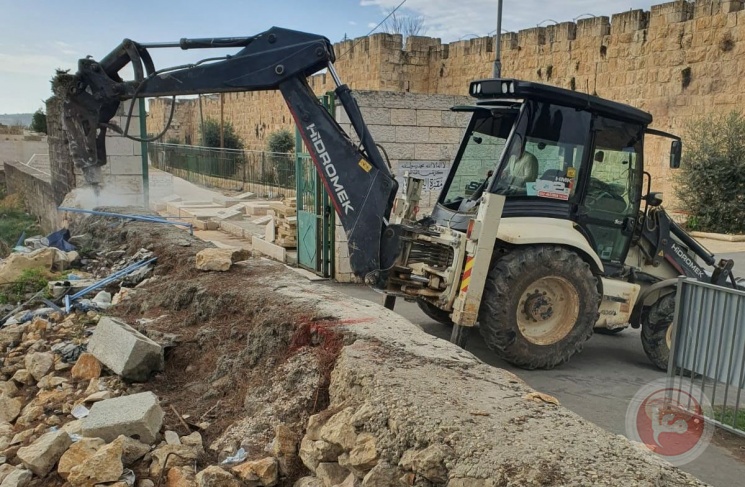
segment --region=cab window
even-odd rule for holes
[[[573,199],[582,167],[591,119],[591,115],[587,112],[540,102],[529,101],[523,116],[525,129],[517,132],[504,159],[493,191],[508,196],[520,196],[561,200],[565,201]]]

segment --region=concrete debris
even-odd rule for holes
[[[245,462],[232,468],[232,470],[247,486],[256,487],[271,487],[277,484],[278,480],[278,467],[276,459],[269,457],[259,460]]]
[[[29,485],[33,476],[31,471],[23,469],[15,468],[7,474],[0,485],[0,487],[25,487]]]
[[[25,368],[33,377],[37,381],[38,381],[47,374],[54,364],[54,355],[50,353],[40,353],[33,353],[27,354],[24,360]]]
[[[70,446],[60,459],[57,468],[57,472],[62,478],[67,479],[72,469],[81,464],[96,453],[96,452],[107,443],[100,438],[82,438]]]
[[[101,401],[94,404],[89,415],[82,420],[82,435],[88,437],[100,437],[107,441],[112,441],[121,435],[138,438],[142,442],[153,443],[161,427],[164,415],[157,397],[150,391]]]
[[[82,353],[71,370],[71,375],[73,379],[80,380],[88,380],[100,377],[102,370],[101,362],[91,353]]]
[[[103,317],[99,322],[88,344],[88,349],[100,362],[125,379],[133,381],[146,381],[153,372],[162,370],[164,366],[162,347],[124,322],[108,317]]]
[[[217,466],[210,466],[198,473],[195,478],[197,487],[243,487],[242,483],[236,479],[228,472]]]
[[[10,397],[4,393],[0,393],[0,422],[12,423],[18,417],[23,406],[23,402],[19,399]]]
[[[244,249],[236,248],[208,248],[200,251],[196,255],[196,269],[204,271],[225,271],[229,270],[233,263],[246,260],[250,257],[250,252]]]
[[[114,442],[101,447],[91,456],[78,465],[72,468],[67,479],[70,484],[74,487],[86,487],[102,483],[117,481],[123,473],[122,454],[122,447],[120,443]]]
[[[170,445],[181,445],[181,441],[178,434],[175,432],[170,430],[166,430],[164,434],[164,438],[167,444]]]
[[[349,470],[334,462],[321,462],[315,472],[316,476],[320,479],[325,487],[330,487],[342,483],[350,474]]]
[[[64,430],[58,430],[44,434],[31,444],[18,450],[17,455],[25,467],[39,477],[43,477],[47,475],[72,443],[70,436]]]
[[[120,434],[112,443],[120,446],[122,451],[121,459],[124,466],[127,467],[132,466],[137,461],[146,455],[150,450],[150,446],[137,440]]]
[[[152,451],[152,461],[149,472],[152,477],[157,478],[164,469],[167,470],[172,467],[188,466],[193,464],[198,458],[199,454],[195,449],[185,445],[169,445],[165,444]]]

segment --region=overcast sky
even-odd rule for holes
[[[171,41],[186,37],[246,36],[259,33],[274,25],[325,35],[335,42],[343,38],[363,36],[402,0],[247,0],[219,1],[191,0],[169,1],[160,0],[115,2],[104,0],[0,0],[0,113],[32,112],[41,107],[50,93],[49,82],[56,68],[75,69],[77,59],[89,54],[98,60],[119,44],[124,37],[142,42]],[[490,33],[496,29],[497,0],[407,0],[399,12],[405,15],[422,15],[427,35],[441,38],[446,42]],[[503,28],[510,31],[571,20],[584,14],[607,15],[634,8],[647,8],[662,1],[638,0],[615,1],[605,0],[505,0]],[[156,68],[198,59],[196,54],[171,50],[155,53]]]

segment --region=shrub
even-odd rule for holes
[[[689,214],[688,224],[690,229],[726,233],[745,233],[745,117],[736,111],[728,114],[717,114],[704,117],[691,121],[686,128],[686,136],[684,140],[684,152],[679,173],[676,177],[676,194],[684,204]]]
[[[209,119],[205,121],[203,128],[203,142],[206,147],[220,148],[220,124],[215,120]],[[224,134],[224,148],[231,149],[244,149],[244,143],[235,131],[234,128],[230,122],[225,122],[223,126]]]
[[[46,115],[42,109],[38,109],[32,116],[32,121],[30,127],[31,130],[38,133],[47,133],[47,119]]]
[[[38,269],[25,269],[20,276],[15,282],[0,286],[0,304],[15,304],[25,300],[28,294],[34,294],[43,289],[47,286],[48,282],[43,272]]]
[[[281,129],[270,134],[267,139],[267,152],[284,153],[293,152],[295,147],[295,137],[288,129]]]

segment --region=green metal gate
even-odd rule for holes
[[[330,202],[311,159],[296,127],[296,161],[297,201],[298,265],[323,277],[332,277],[334,273],[334,242],[335,214]],[[330,113],[334,115],[334,93],[328,93],[319,99]]]

